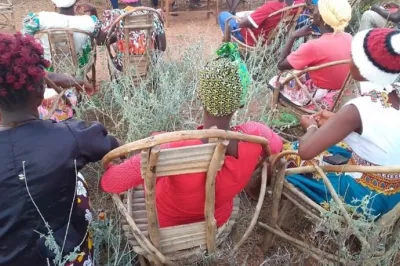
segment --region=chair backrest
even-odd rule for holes
[[[124,40],[117,40],[123,42],[123,50],[124,57],[123,64],[124,62],[123,72],[131,74],[134,80],[138,82],[147,75],[151,63],[152,53],[154,46],[152,37],[154,28],[154,16],[155,14],[161,18],[157,10],[145,7],[137,7],[128,12],[125,13],[116,19],[110,27],[107,38],[106,46],[110,54],[110,43],[111,37],[115,32],[116,27],[120,27],[122,21],[124,37]],[[130,34],[132,31],[144,33],[140,38],[140,47],[136,48],[132,47],[130,40]]]
[[[154,247],[165,253],[206,245],[208,252],[212,253],[215,251],[217,230],[216,221],[214,217],[215,205],[215,178],[217,173],[221,168],[224,162],[226,149],[230,140],[238,140],[261,144],[265,152],[264,161],[270,154],[267,139],[260,137],[247,135],[239,133],[214,129],[208,130],[200,130],[173,132],[158,135],[131,143],[118,148],[106,155],[103,159],[103,164],[106,165],[112,160],[133,152],[141,152],[141,172],[144,179],[146,192],[145,197],[149,236]],[[205,200],[205,221],[186,225],[170,227],[160,229],[157,216],[155,199],[156,191],[156,179],[159,177],[165,177],[192,173],[206,173]],[[202,140],[207,139],[208,143],[199,145],[176,148],[159,149],[161,144],[184,140],[193,140],[195,139]],[[130,194],[132,191],[128,192],[128,201],[132,198]]]
[[[64,73],[68,73],[75,77],[79,68],[78,52],[75,46],[74,35],[82,34],[87,36],[91,43],[92,51],[94,51],[96,44],[93,35],[89,32],[77,29],[57,28],[52,29],[42,30],[35,35],[40,36],[47,36],[49,45],[50,52],[51,56],[52,66],[55,72]]]

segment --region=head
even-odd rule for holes
[[[248,87],[250,84],[250,76],[244,63],[241,58],[236,44],[230,43],[224,43],[217,52],[218,57],[208,62],[200,73],[199,96],[205,111],[205,119],[211,118],[215,121],[222,121],[229,122],[232,116],[238,109],[244,105]]]
[[[74,15],[75,11],[75,8],[76,0],[52,0],[52,1],[56,7],[57,8],[58,8],[60,14],[70,15]]]
[[[141,3],[141,1],[139,0],[120,0],[120,2],[128,6],[137,7],[142,6]]]
[[[343,32],[348,25],[351,19],[352,14],[352,10],[348,0],[319,0],[318,3],[317,8],[314,9],[313,19],[315,25],[319,26],[320,28],[327,27],[335,33]]]
[[[353,38],[351,51],[352,55],[351,74],[354,79],[358,81],[368,81],[385,86],[393,84],[400,77],[400,30],[396,30],[385,28],[376,29],[361,31]]]
[[[45,74],[44,68],[49,66],[49,62],[43,58],[43,48],[32,36],[24,35],[20,33],[12,34],[0,33],[0,108],[1,112],[16,112],[20,110],[29,110],[36,111],[43,98],[44,91],[43,78]]]

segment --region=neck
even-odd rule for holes
[[[74,6],[67,8],[61,8],[59,9],[59,13],[65,15],[74,16],[75,14]]]
[[[217,117],[206,115],[204,117],[204,129],[209,129],[213,127],[217,127],[218,129],[225,130],[230,130],[230,123],[231,117]]]
[[[318,26],[321,32],[321,34],[329,33],[333,33],[334,31],[331,27],[325,24],[320,25]]]
[[[4,126],[8,125],[12,123],[18,123],[30,120],[40,119],[37,111],[35,112],[30,111],[32,110],[20,110],[12,112],[2,111],[1,112],[1,119],[0,124]]]

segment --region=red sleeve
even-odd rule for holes
[[[287,60],[292,67],[296,70],[302,70],[316,62],[316,49],[314,49],[314,45],[312,40],[303,44],[295,51],[290,54],[287,58]]]
[[[271,14],[275,11],[274,7],[274,3],[268,2],[263,5],[255,10],[252,14],[250,14],[248,18],[254,28],[259,28],[259,27],[268,17]]]
[[[248,122],[241,125],[236,126],[232,128],[235,131],[239,131],[249,135],[252,135],[266,138],[268,140],[269,144],[272,154],[275,154],[281,152],[283,148],[283,143],[281,138],[271,129],[267,126],[261,123],[255,122]]]
[[[105,192],[112,193],[120,193],[124,192],[141,184],[143,184],[143,180],[141,176],[141,169],[140,154],[139,154],[131,158],[118,165],[111,166],[104,174],[101,180],[101,187]]]

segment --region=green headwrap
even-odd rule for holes
[[[250,84],[250,76],[246,66],[240,56],[237,45],[233,43],[225,43],[218,49],[216,53],[218,57],[208,62],[200,74],[200,80],[199,95],[204,107],[211,115],[218,116],[225,116],[233,113],[240,107],[245,104],[246,97],[248,88]]]

